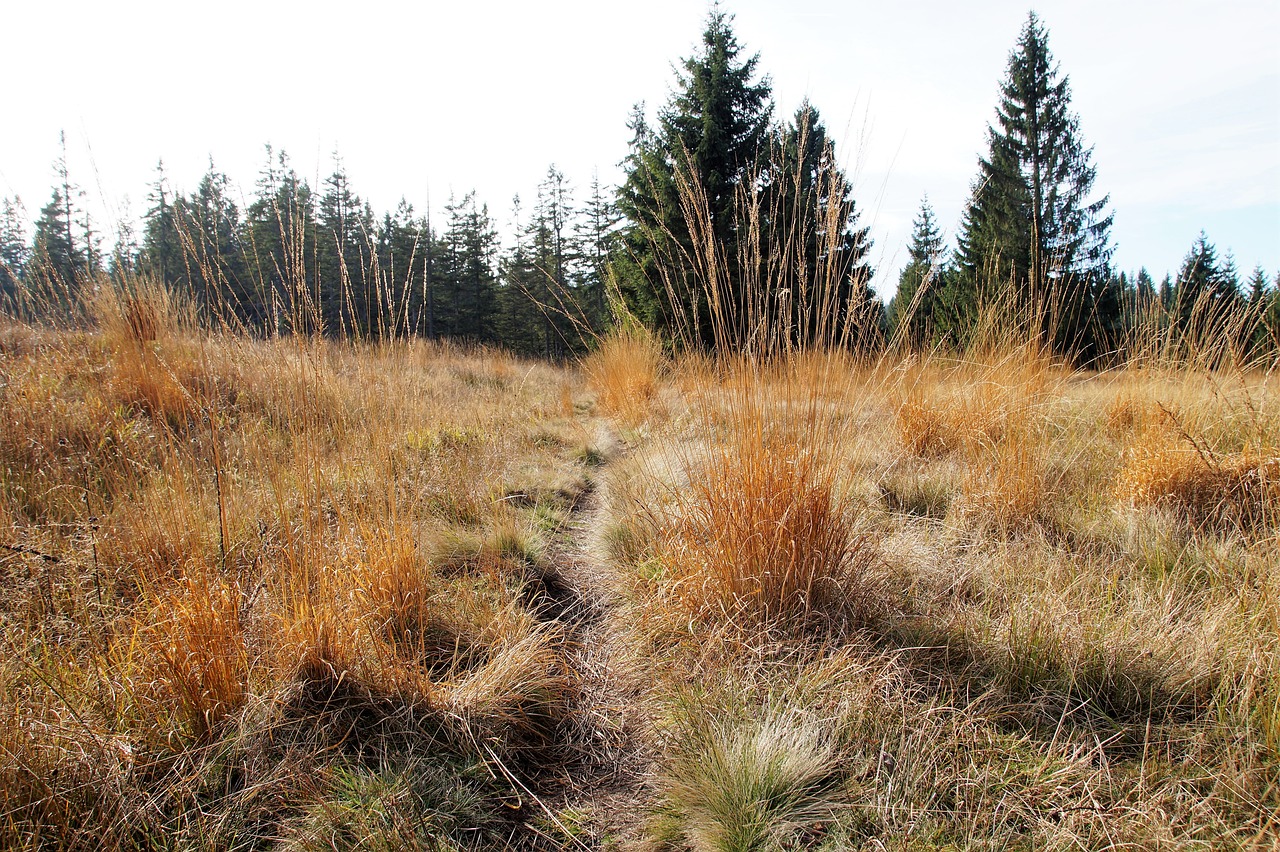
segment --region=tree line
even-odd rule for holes
[[[895,296],[884,306],[871,289],[870,238],[819,112],[808,102],[779,120],[770,81],[735,39],[731,17],[716,5],[708,16],[699,49],[678,66],[672,94],[653,119],[637,104],[622,185],[611,191],[593,181],[585,199],[577,199],[562,172],[550,167],[528,212],[515,203],[515,229],[504,249],[490,211],[470,193],[450,200],[437,223],[404,201],[380,217],[353,190],[340,160],[319,188],[298,177],[285,154],[269,149],[251,201],[238,208],[227,176],[212,167],[190,194],[175,193],[159,167],[139,236],[125,226],[108,257],[67,172],[65,153],[55,162],[56,185],[28,240],[19,203],[6,198],[0,211],[0,294],[11,312],[26,304],[57,310],[75,304],[78,290],[101,277],[149,276],[188,296],[213,323],[257,334],[317,333],[371,339],[408,335],[503,345],[519,353],[558,358],[576,351],[620,316],[644,323],[682,346],[736,348],[805,344],[878,347],[893,341],[924,348],[965,349],[1002,323],[1057,354],[1088,364],[1123,359],[1153,348],[1195,350],[1211,343],[1250,358],[1274,353],[1280,341],[1280,280],[1256,268],[1246,280],[1202,233],[1177,274],[1156,284],[1145,268],[1131,274],[1113,269],[1109,197],[1094,190],[1096,170],[1071,103],[1069,80],[1053,59],[1045,26],[1031,12],[1013,49],[953,247],[924,197]]]
[[[515,243],[502,251],[495,219],[472,191],[447,202],[442,222],[417,212],[406,200],[380,216],[355,192],[340,159],[317,191],[294,171],[286,154],[268,149],[251,201],[237,205],[229,177],[212,165],[190,194],[174,191],[160,163],[149,193],[140,235],[125,227],[109,257],[101,252],[101,238],[78,202],[81,194],[66,174],[65,155],[55,165],[60,180],[26,241],[19,202],[6,198],[0,216],[0,293],[9,312],[34,316],[71,310],[97,280],[124,282],[144,275],[189,298],[213,325],[256,335],[319,334],[366,340],[416,336],[504,346],[522,354],[559,358],[582,349],[608,318],[607,269],[617,241],[618,215],[610,195],[593,179],[586,199],[578,200],[562,171],[550,166],[528,211],[515,202]]]

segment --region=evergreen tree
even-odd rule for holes
[[[911,343],[918,345],[927,342],[934,333],[933,314],[938,303],[941,277],[946,259],[944,239],[926,195],[922,200],[920,210],[913,224],[912,242],[908,250],[908,262],[900,274],[897,292],[890,304],[890,324],[894,334]]]
[[[172,287],[186,281],[186,267],[183,248],[177,225],[173,194],[168,185],[162,159],[156,166],[156,178],[152,184],[148,198],[149,207],[144,215],[143,239],[138,263],[139,271],[151,275]]]
[[[325,330],[331,334],[364,336],[370,331],[370,319],[379,309],[379,294],[367,275],[371,262],[374,227],[372,210],[351,191],[348,177],[340,159],[335,157],[335,170],[325,182],[325,189],[318,206],[317,270]]]
[[[520,355],[541,355],[546,347],[545,326],[539,308],[538,298],[546,277],[536,258],[539,242],[545,250],[545,227],[535,219],[527,224],[522,221],[521,201],[518,195],[513,198],[512,227],[515,237],[514,246],[502,258],[496,298],[497,305],[496,334],[506,348]]]
[[[1271,296],[1268,285],[1268,279],[1261,265],[1255,267],[1248,283],[1247,311],[1251,321],[1251,329],[1249,345],[1249,356],[1256,357],[1268,352],[1274,354],[1267,314]]]
[[[1048,47],[1047,32],[1032,12],[1009,59],[995,125],[988,128],[988,153],[981,160],[959,239],[960,290],[953,297],[979,303],[1011,285],[1016,308],[1040,314],[1040,332],[1057,351],[1090,354],[1094,344],[1088,322],[1094,316],[1096,296],[1109,277],[1111,215],[1104,211],[1108,197],[1090,201],[1095,178],[1090,149],[1083,145],[1077,116],[1071,111],[1068,78],[1060,74]]]
[[[26,234],[25,217],[20,198],[4,198],[0,208],[0,312],[16,313],[20,296],[20,283],[23,278],[29,252]]]
[[[88,222],[87,214],[82,214],[75,202],[82,193],[70,180],[66,154],[65,133],[60,133],[60,153],[54,164],[56,182],[49,203],[42,208],[35,224],[31,256],[27,269],[29,290],[37,294],[36,299],[45,309],[66,314],[78,301],[78,293],[90,270],[85,248],[76,238],[76,224]]]
[[[55,188],[49,203],[42,208],[35,223],[30,262],[26,266],[27,288],[43,308],[63,312],[69,309],[78,292],[84,269],[83,260],[73,239],[70,224],[70,210],[61,188]]]
[[[593,331],[601,332],[609,321],[609,281],[611,262],[618,252],[620,243],[617,227],[621,218],[616,206],[602,191],[597,173],[593,174],[589,196],[576,222],[575,236],[580,249],[582,262],[577,287],[584,316]]]
[[[210,161],[209,168],[189,198],[179,198],[174,207],[176,228],[183,254],[184,273],[193,298],[220,324],[236,329],[261,330],[266,326],[267,298],[254,284],[248,273],[238,206],[232,200],[229,178]]]
[[[449,220],[435,274],[440,297],[436,306],[444,334],[473,342],[494,342],[495,334],[497,233],[486,206],[478,205],[473,191],[468,193],[459,201],[451,200],[446,209]]]
[[[1194,324],[1205,321],[1213,322],[1224,317],[1239,295],[1238,286],[1223,270],[1218,261],[1216,249],[1203,230],[1184,260],[1175,285],[1176,317],[1181,327],[1187,329]]]
[[[126,197],[125,204],[126,212],[120,218],[116,226],[117,239],[112,250],[108,271],[112,279],[118,283],[122,283],[133,277],[138,270],[138,261],[141,251],[134,228],[132,216],[127,213],[128,200]]]
[[[285,152],[276,153],[267,145],[267,161],[257,181],[256,195],[246,211],[245,234],[248,273],[256,288],[266,295],[265,304],[268,324],[275,333],[318,331],[320,326],[320,296],[317,290],[315,272],[317,233],[313,196],[309,185],[295,173]]]
[[[711,321],[692,259],[697,256],[681,198],[681,184],[705,199],[707,235],[696,251],[706,252],[705,240],[711,240],[727,261],[724,277],[732,293],[742,284],[735,216],[735,197],[742,184],[755,177],[768,141],[772,105],[770,80],[755,80],[758,56],[744,57],[731,27],[732,17],[713,6],[704,31],[700,53],[683,61],[671,99],[659,113],[658,127],[651,128],[644,119],[643,106],[637,107],[631,125],[634,136],[624,166],[626,177],[617,202],[628,223],[623,236],[628,264],[622,290],[631,310],[650,323],[674,330],[681,316],[689,319],[686,331],[708,345],[712,343]]]
[[[412,206],[402,197],[394,213],[385,215],[378,234],[377,286],[386,295],[387,309],[375,327],[380,337],[391,337],[421,333],[419,325],[423,311],[421,281],[425,256],[424,245],[424,228],[421,221],[415,218]]]
[[[774,130],[774,146],[765,173],[767,232],[762,236],[766,246],[757,269],[741,271],[746,277],[744,301],[770,302],[782,298],[789,304],[788,329],[791,343],[863,344],[880,335],[883,318],[880,305],[869,285],[873,272],[867,260],[872,245],[868,228],[861,226],[848,182],[836,159],[835,148],[816,109],[805,101],[792,120]],[[744,327],[738,330],[736,339],[745,339],[750,330]],[[740,316],[746,320],[752,311],[741,310]],[[742,263],[751,259],[748,251]],[[750,221],[738,225],[749,227]]]

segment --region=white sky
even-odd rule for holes
[[[634,103],[646,100],[651,118],[671,90],[674,63],[695,51],[709,6],[704,0],[592,0],[312,3],[0,0],[0,116],[0,196],[20,195],[32,219],[50,196],[59,129],[67,130],[70,166],[102,228],[122,217],[140,218],[157,159],[163,158],[173,185],[191,191],[212,158],[247,197],[264,162],[264,143],[288,151],[298,172],[317,187],[340,152],[355,190],[381,214],[405,197],[420,211],[474,188],[505,231],[515,193],[528,201],[551,163],[557,164],[584,198],[593,172],[615,184],[629,137],[626,122]],[[1041,0],[1034,7],[1050,31],[1050,46],[1071,82],[1074,105],[1098,170],[1097,189],[1111,195],[1118,268],[1148,267],[1157,279],[1176,268],[1203,227],[1221,252],[1232,251],[1244,276],[1259,262],[1273,278],[1280,262],[1280,1],[1132,2],[1125,0]],[[863,2],[844,0],[729,0],[739,40],[772,78],[779,114],[790,114],[806,95],[819,108],[856,183],[856,198],[876,242],[879,292],[891,295],[921,196],[927,191],[943,226],[953,235],[995,107],[1005,64],[1028,12],[1027,0]]]

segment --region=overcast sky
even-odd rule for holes
[[[0,0],[0,115],[0,196],[20,195],[32,219],[49,199],[60,128],[67,132],[69,165],[103,226],[145,211],[147,186],[161,157],[174,186],[190,192],[212,159],[248,195],[264,162],[264,143],[288,151],[298,172],[318,186],[340,152],[354,189],[382,213],[404,197],[420,211],[474,188],[505,231],[514,194],[530,200],[550,164],[557,164],[583,196],[595,171],[606,185],[618,182],[629,136],[626,123],[634,103],[645,100],[651,117],[671,93],[674,63],[695,51],[709,6],[704,0],[657,0],[627,4],[598,0],[312,3],[252,2],[77,2]],[[1067,76],[1086,143],[1094,146],[1098,190],[1112,197],[1117,268],[1148,267],[1157,279],[1177,267],[1202,228],[1222,252],[1232,251],[1243,274],[1261,263],[1273,278],[1280,262],[1280,1],[1043,0],[1033,6],[1050,31],[1050,47]],[[731,0],[737,36],[772,79],[779,113],[789,115],[806,95],[819,109],[855,182],[858,203],[876,241],[877,290],[891,294],[921,196],[927,192],[943,226],[953,235],[994,113],[1000,80],[1029,8],[1025,2],[850,2],[846,0]]]

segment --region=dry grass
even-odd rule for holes
[[[0,354],[0,846],[147,847],[158,843],[225,849],[269,838],[318,835],[343,796],[362,797],[340,782],[317,790],[310,779],[344,773],[384,778],[387,760],[399,767],[385,782],[392,799],[406,785],[426,809],[430,791],[418,784],[426,764],[456,767],[456,780],[492,826],[505,822],[503,801],[514,794],[505,772],[552,767],[563,749],[558,737],[574,695],[563,632],[528,605],[527,586],[539,578],[546,518],[570,511],[588,474],[584,460],[593,430],[563,397],[579,390],[573,374],[496,353],[466,352],[423,343],[378,348],[297,339],[256,341],[201,332],[163,290],[101,291],[92,332],[31,332]],[[447,793],[454,769],[436,780]]]
[[[1124,464],[1116,477],[1115,492],[1117,499],[1135,506],[1171,508],[1196,526],[1256,528],[1272,528],[1280,507],[1280,454],[1274,451],[1216,454],[1198,445],[1192,437],[1171,433],[1168,429],[1154,428],[1142,433],[1129,450]]]
[[[600,340],[597,347],[582,363],[589,383],[597,392],[597,403],[602,413],[631,425],[639,425],[647,417],[656,397],[664,359],[659,341],[643,329],[621,327]]]
[[[99,332],[7,331],[0,359],[0,842],[13,848],[235,848],[276,843],[295,849],[365,846],[726,849],[1274,848],[1280,827],[1280,560],[1276,556],[1279,416],[1274,375],[1167,368],[1078,374],[1017,349],[960,362],[940,358],[877,363],[811,349],[756,360],[690,356],[662,369],[650,344],[621,357],[617,377],[571,371],[422,343],[370,347],[302,340],[254,341],[202,332],[158,295],[101,303]],[[545,605],[568,560],[595,585],[590,633]],[[629,454],[614,457],[584,401],[592,394],[629,438]],[[565,537],[599,535],[608,553],[568,552]],[[627,802],[605,836],[595,799]]]
[[[1280,836],[1276,721],[1280,642],[1275,628],[1280,577],[1269,452],[1280,416],[1270,375],[1137,371],[1085,376],[1016,353],[958,364],[941,359],[868,369],[845,365],[816,382],[798,379],[813,367],[692,370],[683,387],[689,411],[675,413],[662,440],[609,478],[612,557],[631,586],[625,626],[636,647],[639,686],[659,723],[655,752],[663,771],[649,836],[659,848],[1038,848],[1270,848]],[[802,714],[837,757],[817,799],[828,815],[810,822],[758,816],[788,796],[753,798],[787,761],[755,763],[728,784],[720,753],[742,767],[752,722],[776,712]],[[824,631],[804,630],[833,603],[799,585],[765,587],[770,570],[864,597],[861,618],[823,621]],[[1191,472],[1142,480],[1149,491],[1135,493],[1137,464]],[[807,522],[839,506],[841,524],[823,516],[827,536],[809,536]],[[764,602],[798,601],[765,629]],[[787,836],[751,834],[766,822]]]

